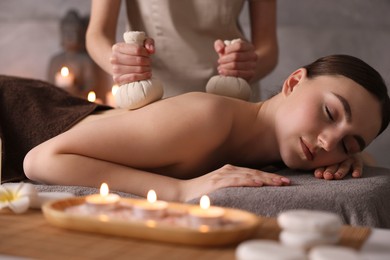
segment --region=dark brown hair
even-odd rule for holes
[[[304,66],[307,71],[307,77],[312,78],[323,75],[342,75],[356,82],[377,98],[381,105],[382,115],[382,121],[381,128],[378,135],[386,129],[390,120],[390,99],[388,94],[387,87],[381,75],[376,70],[366,63],[358,58],[347,55],[332,55],[320,58],[308,65]]]

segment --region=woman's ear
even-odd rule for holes
[[[282,88],[282,93],[287,96],[288,95],[294,90],[294,88],[298,86],[301,81],[305,78],[306,78],[307,73],[305,68],[300,68],[292,73],[285,81]]]

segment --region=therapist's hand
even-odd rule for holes
[[[257,57],[254,46],[249,42],[241,40],[226,46],[223,41],[219,39],[215,41],[214,45],[215,51],[219,54],[218,65],[218,71],[220,75],[226,76],[230,76],[239,77],[244,79],[250,82],[255,75],[255,71],[257,62]]]
[[[348,173],[351,173],[353,178],[358,178],[362,176],[363,170],[363,159],[360,154],[356,154],[347,159],[341,163],[325,167],[318,168],[314,171],[314,175],[316,178],[330,180],[340,180],[344,178]]]
[[[112,54],[110,60],[111,65],[112,63],[113,79],[116,84],[120,85],[136,81],[145,80],[150,79],[152,75],[151,68],[151,60],[150,55],[155,52],[154,43],[153,39],[147,38],[145,41],[144,46],[139,46],[136,44],[130,44],[123,42],[116,43],[112,47]]]

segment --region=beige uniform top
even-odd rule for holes
[[[238,24],[238,18],[245,0],[127,0],[127,11],[130,30],[145,31],[147,35],[155,40],[156,51],[152,58],[153,65],[152,70],[153,76],[163,82],[164,88],[164,97],[167,97],[191,91],[205,91],[205,87],[210,77],[217,74],[217,65],[218,56],[214,49],[214,43],[215,39],[229,40],[240,38],[245,39]]]

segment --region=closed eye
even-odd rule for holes
[[[334,121],[334,118],[332,114],[327,106],[325,106],[325,111],[327,115],[330,120]]]

